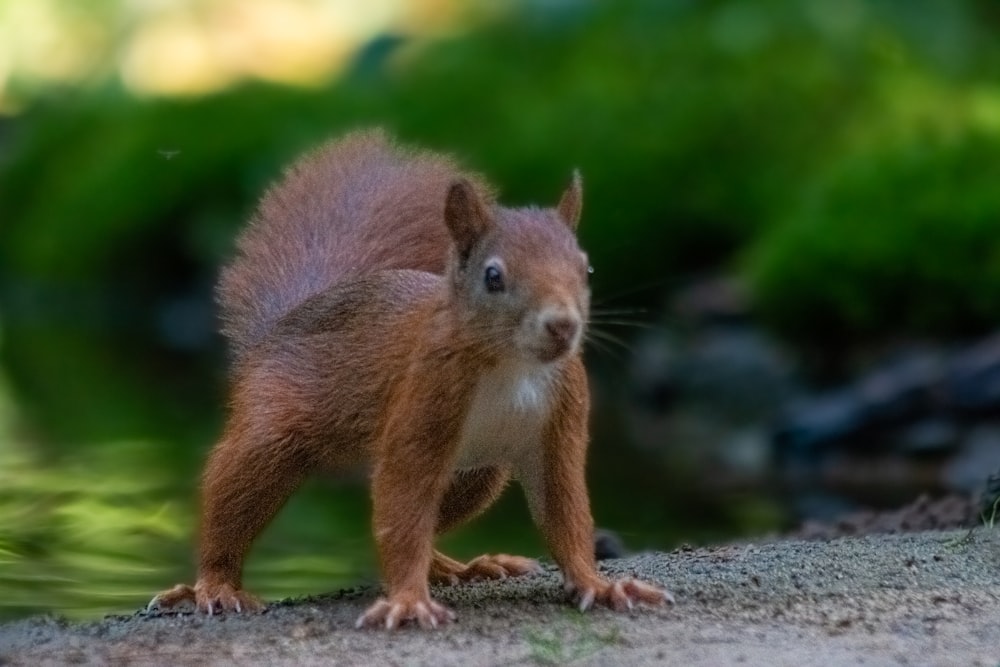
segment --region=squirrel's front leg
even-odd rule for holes
[[[581,360],[574,359],[569,362],[564,379],[558,386],[550,419],[543,433],[540,459],[524,475],[522,480],[533,515],[541,530],[553,557],[562,570],[567,591],[574,595],[582,612],[597,602],[619,611],[630,609],[637,603],[656,604],[673,603],[673,597],[665,590],[632,578],[610,581],[597,571],[593,540],[594,530],[585,479],[585,466],[589,401],[586,373]]]
[[[408,620],[414,620],[423,628],[433,628],[454,620],[454,613],[430,598],[428,579],[433,552],[433,542],[440,504],[450,480],[453,455],[458,435],[458,427],[444,419],[420,419],[418,424],[413,423],[414,415],[429,416],[435,413],[429,405],[421,411],[413,411],[401,419],[390,419],[378,446],[372,478],[373,530],[387,594],[369,608],[357,621],[357,627],[384,625],[389,630]]]

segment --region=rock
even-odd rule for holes
[[[677,403],[709,405],[714,412],[740,419],[770,417],[793,392],[793,370],[791,361],[776,344],[759,331],[745,326],[716,326],[685,336],[666,329],[656,330],[638,343],[630,373],[634,394],[645,409],[653,411],[667,410]]]
[[[909,422],[930,412],[940,401],[940,388],[944,381],[946,362],[944,353],[934,349],[916,349],[908,352],[882,369],[878,369],[862,377],[855,387],[864,407],[866,421],[873,425],[886,426]]]
[[[941,348],[910,348],[889,362],[871,370],[849,385],[791,401],[776,422],[773,435],[774,458],[785,481],[804,488],[810,480],[830,480],[832,470],[907,471],[912,479],[883,478],[883,492],[888,484],[925,490],[944,489],[966,495],[979,493],[989,472],[1000,469],[1000,363],[1000,333],[957,353]],[[867,481],[878,489],[878,480]]]
[[[595,532],[595,557],[598,561],[616,558],[621,558],[627,555],[628,552],[621,538],[614,532],[606,529],[597,529]]]
[[[750,313],[750,300],[746,286],[734,278],[717,276],[691,284],[677,293],[672,303],[674,313],[682,320],[689,324],[699,325],[728,324],[746,321]]]
[[[905,454],[924,455],[932,453],[958,450],[963,440],[964,430],[957,420],[943,415],[936,415],[923,418],[909,424],[905,424],[894,433],[892,438],[894,450]]]
[[[834,519],[807,519],[790,536],[805,539],[820,539],[827,540],[849,536],[858,536],[872,534],[917,532],[927,530],[942,530],[974,527],[978,522],[976,501],[968,495],[952,494],[936,499],[923,494],[912,502],[896,510],[882,511],[864,509],[842,514]]]
[[[978,425],[971,429],[962,447],[946,464],[942,473],[943,480],[948,488],[974,494],[983,490],[992,471],[1000,470],[1000,423]]]
[[[848,386],[795,400],[785,408],[774,429],[775,458],[779,463],[802,465],[818,464],[833,451],[840,450],[878,455],[888,451],[927,452],[954,448],[961,439],[959,426],[944,415],[946,411],[942,388],[945,383],[947,366],[944,353],[931,349],[910,350],[892,362],[875,369]]]
[[[845,441],[860,434],[866,426],[865,406],[863,400],[853,390],[847,389],[810,398],[799,399],[789,405],[779,419],[774,431],[775,459],[782,464],[815,460],[823,451],[839,442]]]
[[[996,416],[1000,415],[1000,332],[958,355],[951,364],[946,383],[946,389],[949,406],[956,410],[975,415],[983,415]]]
[[[760,332],[745,326],[714,326],[688,334],[664,328],[655,330],[639,341],[629,373],[632,399],[622,406],[630,441],[646,451],[663,455],[668,466],[681,462],[688,468],[710,470],[714,480],[742,484],[765,478],[771,466],[770,424],[780,406],[794,393],[791,361],[777,345]]]

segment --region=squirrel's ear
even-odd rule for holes
[[[457,248],[461,262],[465,263],[475,245],[490,227],[490,218],[483,203],[471,183],[465,179],[460,179],[452,183],[447,194],[445,206],[445,221]]]
[[[571,229],[575,231],[578,225],[580,219],[582,208],[582,179],[578,169],[574,169],[571,182],[563,194],[557,207],[557,211],[562,219]]]

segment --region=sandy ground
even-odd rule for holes
[[[394,632],[354,630],[353,622],[377,592],[361,589],[272,604],[264,615],[249,617],[154,616],[143,613],[77,625],[53,619],[29,619],[0,626],[0,665],[92,664],[449,665],[577,664],[582,665],[873,665],[1000,665],[1000,528],[958,532],[868,536],[824,542],[787,541],[646,554],[605,563],[606,571],[643,577],[667,585],[677,598],[677,606],[619,614],[603,609],[582,615],[565,604],[555,570],[522,579],[437,589],[434,594],[460,614],[457,624],[432,632],[409,628]]]

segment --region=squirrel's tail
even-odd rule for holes
[[[386,269],[413,269],[443,274],[451,242],[442,216],[449,185],[459,178],[471,179],[487,201],[493,200],[488,188],[477,176],[463,172],[446,156],[396,147],[383,131],[373,130],[351,133],[316,150],[293,165],[279,183],[268,189],[250,223],[237,240],[237,252],[231,263],[223,269],[216,293],[222,315],[222,333],[227,337],[237,360],[258,343],[281,317],[312,296],[342,282]]]

